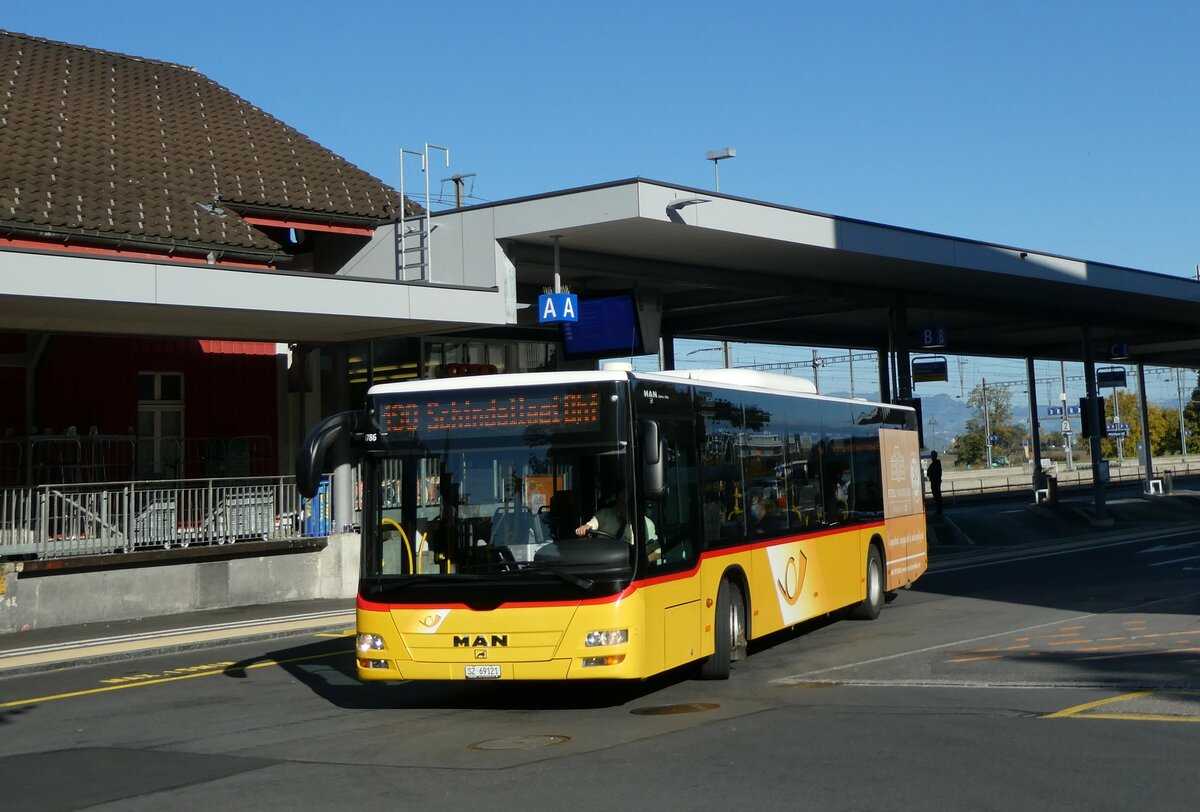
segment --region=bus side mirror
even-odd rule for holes
[[[330,451],[341,438],[350,439],[355,431],[368,423],[367,414],[362,411],[351,411],[333,415],[324,419],[311,429],[298,451],[296,463],[296,482],[299,493],[306,498],[313,498],[318,490],[321,477],[325,470]]]
[[[666,474],[667,447],[666,440],[661,435],[659,427],[654,420],[643,418],[639,422],[640,445],[642,461],[642,487],[645,497],[651,499],[661,499],[667,493]]]

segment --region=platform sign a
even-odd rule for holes
[[[539,323],[572,322],[578,322],[578,300],[576,294],[560,293],[556,294],[543,294],[539,296]]]

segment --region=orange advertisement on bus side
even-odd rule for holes
[[[880,429],[881,468],[884,480],[884,508],[886,539],[886,589],[891,590],[912,582],[927,569],[927,545],[923,493],[923,477],[917,433],[910,431]]]

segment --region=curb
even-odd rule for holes
[[[326,612],[278,617],[139,633],[106,638],[39,645],[0,653],[0,677],[22,675],[83,665],[211,648],[229,644],[286,637],[298,634],[354,629],[355,611],[334,610]]]

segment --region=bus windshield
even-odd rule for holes
[[[627,508],[637,504],[630,489],[634,485],[630,423],[624,382],[605,381],[586,384],[375,395],[373,406],[381,434],[363,469],[364,547],[363,576],[387,586],[534,582],[555,584],[557,588],[589,589],[596,580],[628,580],[647,539],[645,519],[639,524]]]

